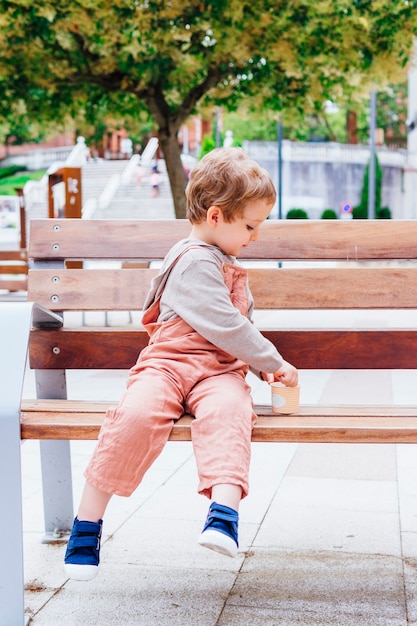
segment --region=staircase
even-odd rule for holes
[[[152,199],[152,190],[150,182],[150,167],[144,167],[138,178],[135,171],[132,177],[125,182],[122,180],[120,185],[109,204],[106,208],[97,208],[93,216],[94,219],[108,219],[115,218],[138,219],[169,219],[175,217],[174,208],[168,177],[166,171],[164,160],[159,160],[158,164],[161,180],[159,196]]]
[[[175,217],[174,206],[164,160],[157,161],[161,179],[160,192],[158,198],[152,198],[152,190],[150,182],[151,162],[141,167],[141,176],[137,177],[137,169],[134,161],[122,160],[91,160],[82,165],[82,197],[83,217],[89,219],[170,219]],[[48,180],[46,175],[41,183],[36,183],[36,189],[32,188],[30,195],[25,196],[28,225],[33,218],[48,218]]]
[[[94,199],[98,200],[100,196],[109,182],[110,178],[115,175],[121,175],[129,162],[126,160],[98,160],[96,161],[90,160],[82,166],[82,205],[84,206],[88,200]]]

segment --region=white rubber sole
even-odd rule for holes
[[[87,581],[91,580],[97,576],[99,570],[99,566],[89,565],[66,564],[64,566],[64,571],[68,577],[74,580],[83,581]]]
[[[198,543],[202,546],[212,550],[229,557],[233,558],[237,556],[238,550],[236,543],[232,538],[216,530],[208,529],[201,534]]]

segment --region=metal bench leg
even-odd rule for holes
[[[71,530],[73,519],[73,501],[70,442],[58,440],[42,440],[40,444],[44,507],[45,533],[43,543],[66,541]],[[66,397],[65,370],[55,370],[41,371],[36,370],[37,398],[53,398],[57,399]]]
[[[0,457],[1,461],[0,482],[0,497],[4,505],[0,517],[0,623],[9,626],[21,626],[25,624],[24,609],[23,537],[22,510],[20,418],[20,405],[26,362],[27,350],[32,314],[32,303],[2,303],[0,309],[0,344],[1,348],[0,371]]]

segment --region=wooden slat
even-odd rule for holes
[[[188,220],[115,220],[110,228],[108,220],[89,220],[65,219],[63,220],[32,220],[29,253],[29,258],[40,259],[94,259],[98,258],[107,259],[148,259],[163,258],[173,244],[190,233],[191,227]]]
[[[257,309],[368,309],[417,308],[417,268],[356,268],[316,269],[249,269],[249,279]],[[158,271],[149,269],[46,270],[29,270],[29,300],[37,302],[53,310],[141,310],[152,278]]]
[[[259,240],[245,249],[245,255],[249,258],[254,257],[290,259],[328,259],[352,261],[356,260],[387,259],[415,259],[417,254],[415,242],[417,234],[417,222],[413,220],[336,220],[330,224],[325,220],[268,220],[262,225]]]
[[[28,296],[29,300],[37,302],[53,310],[120,310],[141,310],[153,276],[157,274],[157,270],[141,269],[91,270],[87,269],[55,270],[29,270],[29,287]]]
[[[6,275],[21,274],[27,274],[28,272],[28,267],[26,264],[22,263],[8,263],[4,265],[0,265],[0,274]]]
[[[263,309],[395,309],[417,308],[417,268],[338,268],[326,269],[251,269],[249,277],[251,290],[254,296],[256,308]]]
[[[27,291],[27,281],[26,277],[22,278],[0,278],[0,290],[6,290],[11,292],[20,291]]]
[[[245,249],[244,258],[285,259],[328,259],[349,260],[372,259],[416,259],[417,222],[413,220],[340,220],[330,223],[324,220],[267,220],[262,226],[260,238]],[[162,258],[174,243],[189,234],[190,226],[188,220],[115,220],[110,229],[108,220],[32,220],[29,256],[36,259],[59,258],[102,258],[143,259]]]
[[[49,330],[33,330],[30,337],[29,354],[31,368],[38,369],[127,369],[133,366],[137,359],[139,353],[148,343],[149,336],[144,329],[135,329],[131,330],[110,328],[100,329],[83,327],[76,329],[63,328],[62,331]]]
[[[28,257],[26,249],[20,249],[16,250],[0,250],[0,262],[7,261],[21,261],[26,262]]]
[[[270,407],[260,406],[255,408],[258,418],[252,437],[252,441],[287,442],[298,442],[369,443],[375,442],[394,443],[417,443],[417,407],[319,406],[301,406],[299,415],[279,416],[271,413]],[[23,402],[21,414],[21,435],[23,439],[96,439],[107,409],[115,403],[53,400],[35,400]],[[185,416],[174,425],[170,439],[177,441],[189,441],[191,437],[191,416]]]
[[[281,331],[267,330],[261,331],[290,362],[300,369],[417,369],[417,330],[403,330],[399,329],[383,330],[326,330],[290,329]],[[148,344],[148,335],[143,329],[89,328],[83,327],[74,329],[66,328],[59,330],[32,330],[30,340],[30,366],[36,369],[88,369],[128,369],[136,362],[139,352]]]

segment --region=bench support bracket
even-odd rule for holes
[[[73,499],[71,465],[70,441],[58,440],[42,440],[40,444],[44,509],[45,533],[43,543],[67,541],[72,527],[73,519]],[[67,396],[65,370],[36,370],[36,376],[37,398],[44,398],[65,399]]]

